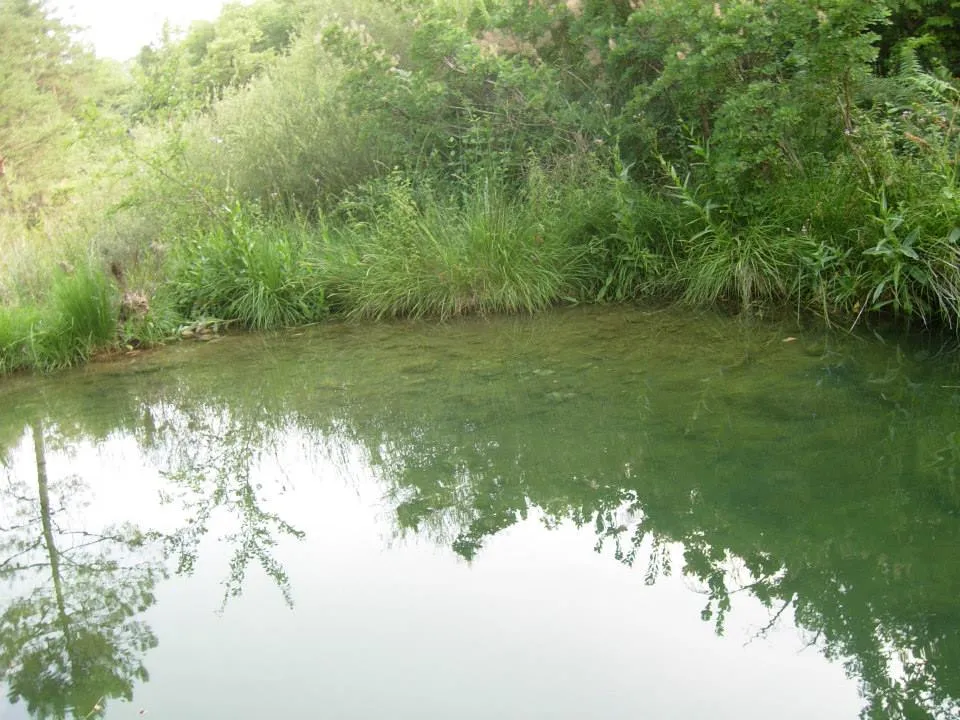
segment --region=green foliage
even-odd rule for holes
[[[95,195],[103,168],[91,168],[91,160],[109,153],[90,136],[90,129],[106,121],[118,96],[122,93],[120,71],[112,65],[98,60],[72,36],[73,29],[56,19],[48,2],[35,0],[4,0],[0,5],[0,255],[11,255],[18,240],[26,234],[43,236],[47,224],[65,213],[81,191]],[[11,263],[6,257],[1,265]]]
[[[604,259],[599,266],[607,272],[595,296],[597,301],[611,300],[622,302],[653,294],[671,294],[676,280],[674,245],[679,232],[679,213],[664,198],[646,189],[631,185],[622,175],[611,180],[610,197],[612,201],[611,218],[614,222],[612,229],[602,240],[601,246]]]
[[[123,322],[121,341],[162,340],[184,316],[216,315],[259,328],[311,321],[324,313],[323,287],[334,308],[365,316],[530,310],[567,298],[605,302],[661,295],[750,312],[786,306],[848,323],[882,313],[931,324],[960,325],[958,85],[954,76],[957,1],[951,0],[719,0],[651,0],[645,3],[405,0],[399,2],[271,0],[226,5],[220,18],[179,31],[170,28],[135,61],[131,86],[116,67],[95,61],[39,1],[18,0],[0,5],[0,155],[7,165],[0,182],[0,301],[46,308],[58,262],[80,256],[119,260],[151,298],[151,312]],[[9,348],[24,334],[19,320],[5,330]],[[154,294],[173,275],[169,293]]]
[[[190,184],[208,187],[221,196],[234,196],[269,207],[313,207],[318,201],[334,199],[356,184],[377,174],[381,158],[389,158],[388,135],[381,137],[362,114],[350,115],[337,90],[344,71],[338,62],[305,39],[268,74],[254,81],[244,92],[228,93],[206,116],[196,118],[184,128],[184,142],[179,152],[185,167],[179,176],[186,176]]]
[[[7,330],[7,368],[32,367],[48,370],[72,366],[86,361],[94,352],[112,346],[115,340],[118,311],[118,301],[116,289],[103,271],[90,265],[85,265],[70,273],[57,276],[45,303],[37,307],[10,307],[5,310]]]
[[[696,189],[690,187],[689,177],[682,179],[671,165],[667,169],[672,182],[671,189],[677,199],[695,215],[693,235],[681,241],[684,251],[684,258],[680,273],[686,287],[684,297],[690,302],[703,305],[715,304],[723,300],[732,300],[741,310],[749,312],[755,304],[783,299],[786,295],[791,262],[790,246],[786,239],[778,236],[779,227],[752,223],[741,227],[730,217],[729,208],[715,204],[711,199],[701,200]]]
[[[31,328],[34,324],[36,311],[32,308],[22,307],[8,307],[0,306],[0,374],[5,374],[29,367],[30,363],[30,344]]]
[[[10,200],[26,202],[32,194],[42,189],[36,185],[39,180],[59,176],[63,171],[61,155],[76,137],[73,119],[85,97],[88,75],[92,69],[92,57],[71,38],[69,29],[51,16],[46,3],[33,0],[5,0],[0,6],[0,138],[0,159],[4,160],[0,183],[0,209],[9,210]]]
[[[960,190],[956,166],[960,153],[957,123],[960,95],[955,86],[922,70],[914,48],[906,44],[900,48],[900,64],[895,76],[879,83],[879,103],[885,112],[864,122],[854,147],[864,170],[861,191],[868,204],[862,214],[861,236],[855,248],[861,255],[849,273],[860,287],[858,304],[870,310],[890,310],[899,315],[918,318],[925,324],[936,321],[953,327],[957,321],[960,296],[960,255]]]
[[[151,296],[148,310],[142,314],[134,314],[130,317],[122,318],[118,330],[118,343],[124,347],[130,349],[158,346],[175,336],[184,319],[174,306],[172,299],[169,294],[162,292]]]
[[[693,0],[662,0],[646,4],[631,15],[612,53],[657,70],[637,83],[626,108],[632,113],[643,113],[643,122],[651,124],[661,152],[672,159],[689,158],[686,128],[695,128],[713,149],[716,180],[729,184],[734,190],[759,191],[763,184],[801,169],[807,156],[832,157],[843,150],[844,131],[851,129],[854,86],[867,76],[876,53],[870,28],[884,17],[881,1],[830,0],[816,5],[794,1],[704,3]]]
[[[361,118],[369,117],[379,133],[387,133],[398,152],[398,164],[407,169],[433,169],[451,177],[466,178],[479,166],[495,169],[510,181],[521,181],[529,152],[539,156],[570,152],[582,138],[584,114],[556,90],[559,77],[556,69],[536,61],[527,48],[508,37],[489,33],[478,38],[464,27],[455,13],[439,8],[419,7],[405,52],[394,52],[364,29],[335,23],[325,27],[324,45],[340,58],[347,70],[342,85],[347,110]]]
[[[224,224],[211,230],[202,230],[181,241],[171,253],[171,281],[168,288],[171,305],[184,317],[194,319],[209,317],[237,321],[244,327],[266,329],[283,327],[315,321],[325,314],[324,293],[311,279],[301,259],[303,246],[309,231],[301,225],[266,220],[249,210],[236,206],[230,211]]]
[[[119,301],[117,289],[102,269],[90,264],[85,264],[70,273],[59,273],[54,279],[48,294],[39,305],[0,306],[0,373],[30,368],[53,370],[81,364],[86,361],[96,352],[113,348],[116,344]]]
[[[109,346],[115,338],[118,313],[117,293],[114,286],[103,271],[91,266],[85,266],[68,275],[59,276],[53,286],[47,311],[32,329],[31,350],[35,366],[51,369],[82,363],[96,350]]]
[[[586,252],[588,269],[584,296],[595,301],[629,301],[645,296],[674,294],[675,274],[674,244],[686,221],[683,210],[660,193],[631,181],[628,167],[624,166],[615,151],[611,159],[606,152],[582,152],[555,160],[547,167],[535,163],[528,172],[528,192],[536,215],[545,225],[546,233]]]
[[[920,49],[923,54],[924,64],[928,67],[942,65],[955,77],[960,71],[960,3],[956,0],[889,0],[888,5],[891,11],[890,22],[881,32],[880,49],[880,68],[887,73],[894,69],[895,59],[899,49],[908,44]]]
[[[305,14],[306,6],[294,0],[260,0],[252,5],[227,3],[216,22],[197,21],[183,34],[166,25],[157,44],[144,47],[138,56],[134,67],[140,92],[133,113],[140,118],[167,117],[182,117],[197,109],[205,108],[218,99],[230,88],[242,87],[272,65],[278,55],[287,50]]]
[[[460,202],[424,184],[415,189],[412,180],[395,174],[358,195],[349,205],[350,220],[342,230],[333,234],[315,264],[336,308],[356,317],[434,316],[443,317],[472,313],[535,311],[566,298],[575,289],[585,272],[584,253],[558,236],[548,234],[529,204],[509,198],[500,181],[480,176]]]

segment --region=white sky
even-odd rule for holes
[[[204,19],[212,20],[217,17],[223,4],[224,0],[164,0],[160,2],[149,0],[55,0],[50,4],[56,15],[69,23],[89,28],[82,36],[94,46],[98,56],[112,58],[123,61],[134,57],[144,45],[149,44],[158,38],[165,19],[169,19],[174,26],[188,27],[193,20]]]

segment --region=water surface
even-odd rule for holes
[[[8,378],[0,386],[0,668],[9,700],[0,719],[39,717],[321,718],[950,718],[960,716],[960,426],[960,383],[955,354],[929,341],[806,332],[678,311],[593,308],[522,318],[477,319],[443,324],[333,325],[270,336],[233,336],[130,357],[50,378]]]

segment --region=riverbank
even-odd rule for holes
[[[167,36],[136,58],[130,78],[103,85],[96,65],[59,25],[48,30],[77,57],[54,68],[79,95],[62,108],[54,144],[25,137],[0,174],[0,373],[76,365],[101,352],[161,343],[197,323],[222,322],[254,330],[298,326],[335,316],[370,319],[534,312],[558,305],[664,300],[754,317],[785,313],[847,328],[889,316],[905,327],[960,329],[960,108],[958,36],[952,24],[924,29],[900,2],[725,2],[667,0],[645,3],[547,3],[360,2],[349,8],[263,2],[226,8],[218,21]],[[45,92],[28,69],[13,64],[22,93]],[[82,59],[94,68],[83,78],[100,89],[89,94],[73,74]],[[45,13],[34,7],[24,22],[24,38]]]
[[[850,276],[815,276],[799,242],[794,247],[796,253],[767,264],[740,263],[720,269],[679,233],[685,218],[660,199],[657,230],[628,235],[623,231],[626,184],[595,171],[586,183],[527,188],[525,193],[509,198],[505,187],[487,178],[462,199],[441,196],[427,182],[416,184],[394,175],[352,200],[350,212],[314,221],[253,212],[239,205],[223,211],[216,224],[194,230],[153,261],[152,272],[132,287],[122,267],[93,260],[77,266],[58,266],[42,303],[0,306],[0,373],[34,370],[49,371],[185,339],[207,340],[225,329],[260,331],[293,328],[337,319],[376,321],[397,318],[430,318],[442,321],[456,316],[532,313],[559,306],[652,302],[718,310],[751,318],[791,316],[797,326],[811,322],[844,328],[881,322],[907,327],[914,317],[893,312],[882,315],[857,301],[847,308],[828,298],[853,282]],[[869,293],[866,287],[849,291],[851,299]],[[930,318],[935,332],[950,325]],[[927,327],[927,316],[919,316],[913,326]]]

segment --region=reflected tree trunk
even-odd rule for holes
[[[45,446],[42,427],[39,421],[34,421],[32,425],[37,473],[38,492],[40,508],[40,514],[45,547],[47,551],[58,612],[65,630],[68,623],[60,567],[60,556],[54,539],[51,509],[50,505]]]
[[[40,516],[45,549],[48,559],[57,610],[57,622],[63,634],[65,651],[70,675],[77,686],[83,681],[75,677],[78,667],[75,655],[75,645],[66,606],[61,569],[61,556],[54,536],[46,458],[46,452],[42,425],[38,420],[31,424],[34,443]]]
[[[29,716],[41,718],[100,717],[109,698],[132,699],[134,682],[145,682],[149,677],[142,660],[143,654],[158,644],[150,628],[138,617],[154,603],[153,587],[163,572],[162,565],[145,550],[143,534],[131,525],[92,530],[63,528],[56,515],[81,492],[78,484],[51,477],[46,457],[50,448],[42,419],[31,421],[36,477],[27,470],[21,483],[12,484],[0,502],[11,504],[16,522],[0,534],[0,554],[11,554],[13,561],[0,562],[7,578],[18,577],[17,593],[0,601],[0,680],[4,680],[11,705],[24,700]],[[35,480],[37,492],[35,498],[29,488]]]

